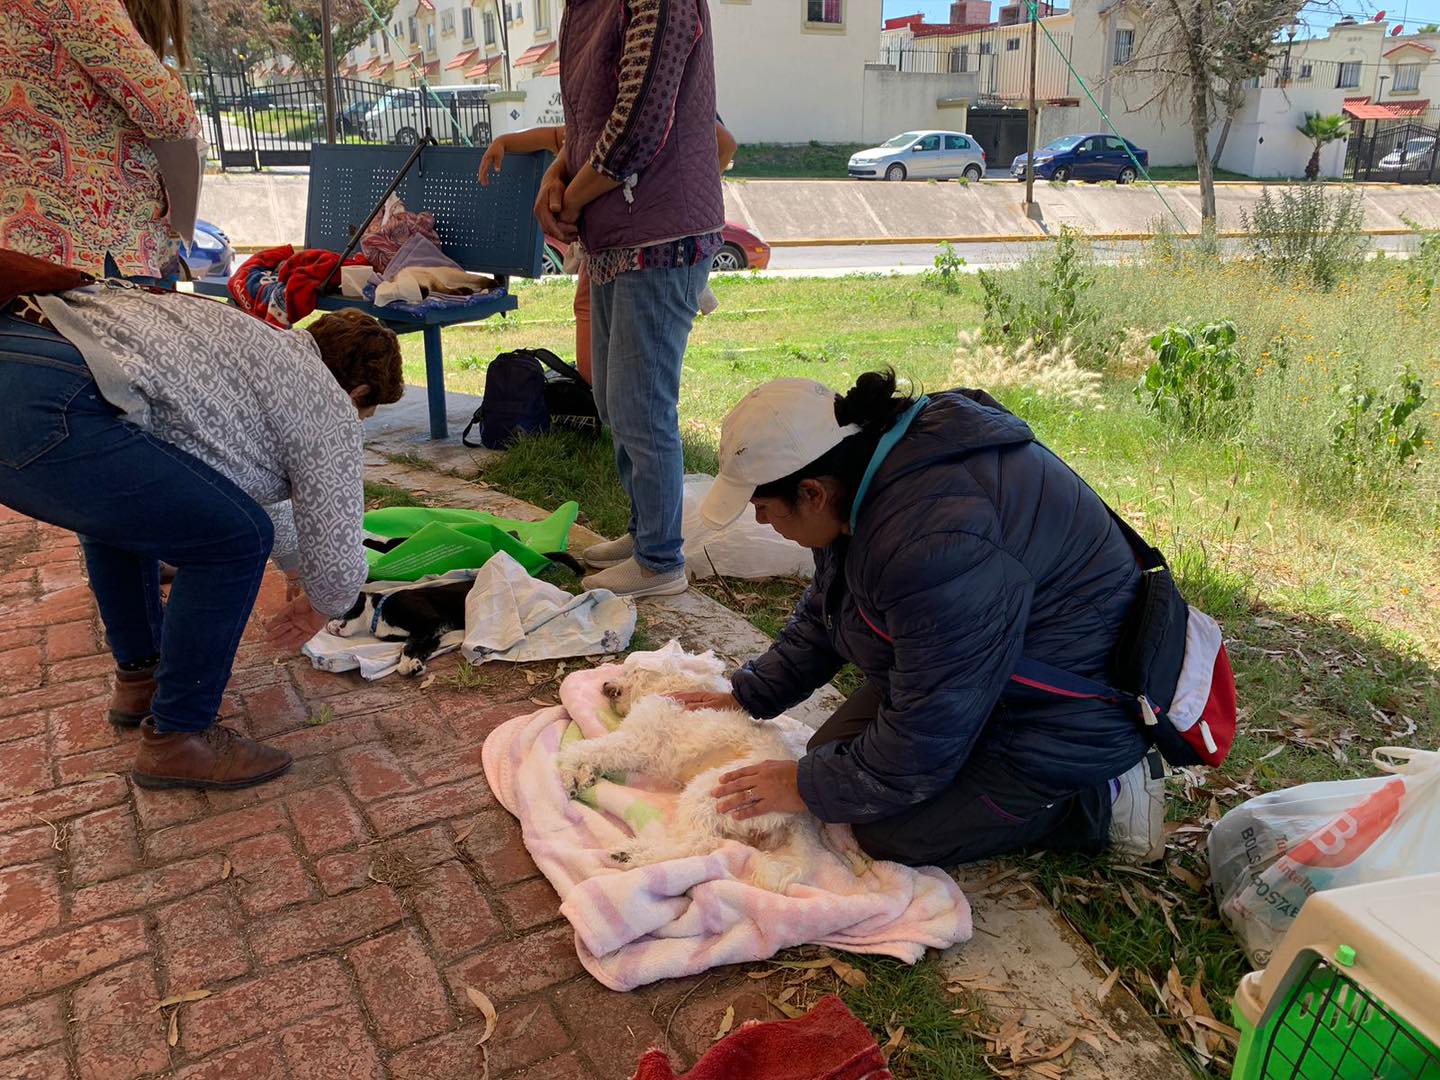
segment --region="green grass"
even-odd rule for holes
[[[1192,165],[1182,166],[1151,166],[1148,171],[1154,180],[1196,181],[1198,177],[1196,166]],[[1245,175],[1221,168],[1216,167],[1213,171],[1215,180],[1225,180],[1242,181],[1255,179]]]
[[[813,141],[807,144],[751,144],[738,146],[733,169],[726,175],[733,179],[756,178],[846,178],[849,158],[858,151],[866,148],[871,144],[824,144]]]
[[[1370,749],[1397,741],[1416,746],[1440,745],[1440,475],[1433,446],[1426,446],[1419,471],[1388,494],[1324,468],[1337,395],[1348,378],[1378,379],[1406,365],[1423,374],[1431,397],[1425,422],[1440,418],[1440,305],[1418,304],[1397,263],[1371,265],[1330,293],[1269,281],[1251,267],[1159,261],[1101,271],[1091,297],[1112,327],[1153,331],[1168,321],[1236,320],[1247,365],[1254,366],[1251,416],[1222,438],[1188,439],[1141,410],[1131,391],[1137,370],[1112,362],[1099,405],[1078,409],[1021,388],[1000,397],[1169,555],[1188,597],[1223,620],[1245,712],[1235,750],[1223,769],[1185,774],[1172,781],[1170,812],[1174,821],[1201,825],[1254,794],[1313,780],[1368,775]],[[826,281],[727,276],[715,282],[722,309],[697,323],[686,358],[681,412],[691,468],[712,466],[720,419],[745,390],[769,378],[798,374],[847,388],[859,373],[888,364],[926,390],[949,386],[957,330],[978,326],[982,313],[977,284],[968,276],[952,294],[910,278],[856,277]],[[1199,970],[1213,1011],[1223,1018],[1236,980],[1248,965],[1208,894],[1187,883],[1205,875],[1203,833],[1181,833],[1172,843],[1168,863],[1148,877],[1098,859],[1038,859],[1038,885],[1152,1010],[1165,1017],[1153,988],[1175,963],[1188,984]],[[914,968],[866,961],[870,983],[846,996],[882,1039],[897,1018],[932,1057],[904,1054],[898,1063],[914,1077],[978,1077],[977,1048],[947,1016],[956,1005],[929,964]],[[546,507],[577,497],[593,527],[609,536],[623,531],[628,511],[605,442],[561,434],[527,441],[481,474],[483,480]],[[450,386],[478,392],[487,360],[501,350],[534,343],[573,356],[569,287],[561,282],[522,287],[518,314],[447,334]],[[701,586],[771,635],[783,624],[802,585],[730,581]],[[423,379],[419,342],[405,341],[408,378]]]

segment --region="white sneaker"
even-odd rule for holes
[[[634,553],[634,537],[628,534],[619,539],[600,543],[586,549],[582,557],[585,563],[594,569],[603,569],[618,565],[633,557]]]
[[[1124,861],[1140,864],[1157,862],[1164,856],[1165,784],[1165,766],[1159,752],[1153,749],[1133,767],[1118,778],[1119,792],[1113,803],[1109,845]]]
[[[582,584],[587,590],[606,589],[617,595],[635,598],[648,596],[673,595],[685,591],[689,586],[688,575],[684,567],[665,573],[653,573],[644,569],[632,558],[584,578]]]

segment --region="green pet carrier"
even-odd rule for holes
[[[1234,1080],[1440,1080],[1440,873],[1319,892],[1309,897],[1264,971],[1249,973],[1237,988],[1233,1012],[1241,1038],[1233,1073]]]

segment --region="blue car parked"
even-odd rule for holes
[[[225,280],[229,278],[234,253],[227,236],[220,228],[202,219],[196,222],[193,245],[186,245],[182,242],[179,246],[179,254],[186,264],[192,279],[198,279],[207,277]]]
[[[1133,182],[1139,174],[1135,161],[1148,169],[1148,152],[1120,137],[1102,133],[1063,136],[1035,151],[1035,175],[1043,179],[1060,181],[1077,180],[1092,181],[1111,180],[1123,185]],[[1011,168],[1012,176],[1018,180],[1024,180],[1028,154],[1021,154],[1014,159]]]

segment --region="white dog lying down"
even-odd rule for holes
[[[812,859],[826,849],[821,823],[811,814],[766,813],[741,821],[718,811],[712,793],[723,774],[766,760],[797,759],[805,752],[805,736],[738,710],[687,710],[667,694],[694,691],[729,691],[722,664],[711,652],[698,656],[686,654],[673,642],[661,652],[627,658],[622,674],[606,682],[604,691],[624,723],[611,734],[570,744],[557,756],[557,767],[572,796],[610,771],[641,772],[681,787],[674,818],[661,836],[638,837],[612,854],[617,861],[635,866],[712,852],[726,839],[756,847],[755,884],[779,892],[798,879]]]

